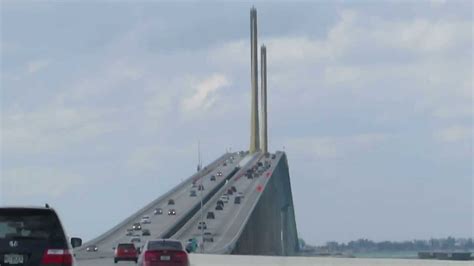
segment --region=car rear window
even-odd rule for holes
[[[151,250],[183,250],[183,248],[182,243],[178,241],[173,241],[162,240],[158,241],[150,241],[148,244],[148,249]]]
[[[31,209],[13,209],[5,208],[0,210],[0,239],[37,239],[48,240],[48,242],[61,243],[65,244],[66,242],[65,235],[58,218],[56,214],[51,210]]]
[[[135,249],[135,245],[131,243],[123,243],[125,244],[120,244],[119,243],[118,248],[125,249]]]

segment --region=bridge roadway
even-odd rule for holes
[[[205,242],[197,252],[202,253],[221,254],[230,253],[233,249],[257,202],[262,191],[264,190],[268,180],[276,166],[276,162],[281,158],[282,153],[278,152],[273,159],[270,156],[266,157],[259,153],[228,182],[203,208],[204,220],[207,226],[206,232],[210,232],[213,236],[214,242]],[[202,231],[198,228],[198,224],[201,220],[201,213],[197,212],[193,218],[172,237],[186,243],[188,239],[195,238],[202,243]],[[232,186],[236,187],[237,191],[243,194],[240,204],[235,204],[234,199],[238,196],[237,193],[230,194],[228,203],[225,203],[223,210],[215,210],[217,202],[224,193]],[[270,164],[269,168],[265,170],[262,174],[249,180],[245,175],[246,170],[256,166],[259,161],[265,166],[265,162]],[[206,214],[211,211],[215,213],[215,219],[206,219]]]
[[[198,204],[200,204],[200,197],[190,197],[191,186],[194,179],[198,185],[202,182],[204,187],[203,196],[207,195],[210,191],[224,181],[222,179],[231,174],[243,157],[235,153],[226,153],[215,161],[174,188],[164,195],[157,199],[126,219],[118,225],[102,235],[86,243],[75,251],[76,259],[105,258],[113,258],[113,249],[119,243],[129,243],[134,236],[126,236],[127,229],[132,227],[133,223],[139,222],[144,215],[148,215],[152,224],[145,224],[141,226],[150,230],[151,236],[142,236],[140,231],[135,231],[140,238],[142,243],[150,239],[163,237],[179,220],[185,218],[189,211]],[[99,252],[88,252],[84,249],[91,245],[98,245]],[[156,208],[163,208],[163,214],[154,216],[153,212]],[[176,209],[177,214],[174,216],[168,216],[168,209]],[[224,162],[232,156],[234,160],[226,166],[222,166]],[[168,205],[169,198],[175,201],[175,205]],[[216,177],[216,181],[211,181],[209,176],[214,174]],[[223,174],[221,178],[216,175],[220,170]],[[199,193],[197,188],[192,189]]]

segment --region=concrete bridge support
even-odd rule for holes
[[[294,255],[298,250],[298,237],[290,181],[288,165],[286,154],[283,154],[278,163],[264,190],[245,227],[232,253],[232,254],[253,255],[276,255],[287,256]]]

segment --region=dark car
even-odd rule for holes
[[[168,215],[172,216],[170,215],[176,215],[176,210],[175,209],[171,209],[168,211]]]
[[[135,223],[132,225],[132,229],[136,231],[138,231],[142,229],[141,224],[139,223]]]
[[[156,240],[151,240],[146,243],[140,256],[138,263],[139,266],[178,266],[190,266],[188,255],[184,248],[180,240],[164,239],[158,239]]]
[[[218,200],[216,204],[219,206],[224,206],[224,204],[223,200]]]
[[[237,190],[235,186],[233,186],[230,188],[234,193],[237,192]]]
[[[157,208],[154,210],[154,214],[156,215],[160,215],[164,212],[163,211],[161,208]]]
[[[115,248],[114,261],[116,263],[119,261],[135,261],[135,264],[138,260],[138,251],[133,243],[122,243],[118,244],[117,248]]]
[[[213,175],[210,177],[210,181],[216,181],[216,179],[215,175]]]
[[[204,221],[200,221],[198,224],[198,230],[206,230],[207,228],[207,226],[205,222]]]
[[[276,155],[274,153],[271,157],[271,159],[275,159],[276,157]]]
[[[215,217],[214,212],[210,211],[207,213],[206,219],[215,219]]]
[[[96,252],[98,251],[98,247],[95,245],[89,245],[91,246],[87,246],[86,249],[87,252]]]
[[[217,205],[215,208],[215,210],[223,210],[223,205]]]
[[[234,204],[240,204],[241,202],[241,198],[238,196],[234,198]]]
[[[151,234],[149,229],[142,229],[142,236],[150,236]]]
[[[59,265],[75,265],[75,261],[71,247],[78,247],[82,245],[82,240],[78,238],[72,238],[69,244],[66,235],[57,213],[48,206],[45,208],[10,208],[4,207],[0,208],[0,265],[43,266],[58,266],[57,262],[63,262]]]
[[[201,183],[198,187],[199,192],[200,191],[203,191],[204,189],[204,187]]]
[[[175,201],[173,199],[169,199],[168,201],[168,205],[174,205],[175,203]]]
[[[233,192],[233,190],[229,188],[226,193],[228,195],[233,195],[234,190]]]
[[[195,190],[191,190],[190,193],[190,197],[196,197],[197,195],[196,191]]]

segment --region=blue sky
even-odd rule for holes
[[[136,210],[168,190],[195,170],[197,140],[201,141],[204,162],[210,162],[228,149],[247,150],[249,140],[250,84],[249,9],[254,4],[258,10],[259,44],[266,43],[268,56],[269,150],[285,150],[288,154],[299,234],[309,242],[319,244],[330,240],[345,241],[365,237],[376,240],[398,240],[453,236],[473,236],[473,214],[472,3],[467,1],[377,2],[350,1],[278,2],[157,2],[90,1],[74,2],[1,1],[1,99],[2,112],[0,204],[9,205],[49,203],[59,211],[70,234],[89,239],[108,229]]]

